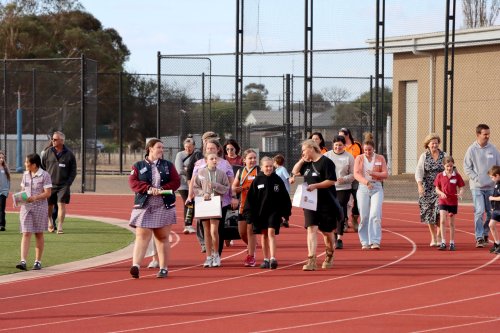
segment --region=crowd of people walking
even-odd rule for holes
[[[279,154],[271,158],[266,156],[259,160],[255,149],[242,149],[236,140],[230,139],[221,145],[219,135],[211,131],[202,134],[202,147],[196,148],[194,139],[190,136],[183,141],[183,149],[176,155],[174,163],[164,159],[164,147],[161,139],[151,138],[146,144],[143,158],[133,164],[129,179],[129,187],[135,194],[129,225],[137,230],[130,273],[133,278],[139,278],[141,265],[150,244],[154,243],[154,259],[149,267],[158,269],[157,278],[167,278],[170,253],[169,233],[177,220],[175,207],[177,191],[183,202],[184,235],[196,234],[204,259],[202,265],[207,268],[220,267],[224,245],[230,246],[232,238],[228,235],[226,217],[227,211],[234,211],[237,217],[237,236],[245,245],[247,250],[242,262],[242,266],[253,267],[257,265],[257,235],[261,235],[262,258],[260,268],[276,269],[278,265],[278,236],[282,227],[288,228],[292,204],[290,187],[301,176],[301,190],[292,194],[301,196],[295,205],[303,208],[306,248],[304,271],[313,271],[319,269],[316,260],[319,247],[325,254],[321,269],[332,269],[336,250],[344,249],[344,234],[350,227],[357,233],[361,250],[382,250],[384,182],[389,176],[388,165],[384,156],[376,152],[376,145],[370,132],[366,133],[362,143],[355,140],[349,128],[341,128],[331,140],[331,150],[328,149],[322,133],[315,132],[301,144],[301,155],[288,174],[283,155]],[[36,249],[33,269],[40,269],[44,245],[43,231],[62,233],[67,205],[70,201],[70,187],[76,176],[76,161],[72,152],[64,144],[65,135],[58,131],[53,133],[50,143],[41,155],[27,154],[21,187],[26,195],[21,207],[20,222],[22,235],[21,259],[16,267],[25,271],[31,235],[35,233]],[[441,140],[438,134],[430,133],[423,141],[424,152],[419,157],[415,173],[421,222],[427,226],[430,236],[430,246],[442,251],[460,249],[455,242],[455,220],[466,183],[456,167],[454,159],[440,148]],[[485,124],[479,124],[476,129],[476,139],[465,152],[463,168],[473,198],[475,246],[481,248],[489,244],[491,234],[493,245],[489,251],[500,255],[500,240],[496,226],[500,218],[500,152],[490,141],[490,128]],[[0,230],[5,231],[5,203],[10,187],[10,172],[5,161],[5,154],[0,151]],[[313,208],[302,205],[301,200],[313,204]],[[324,241],[319,245],[318,234]]]

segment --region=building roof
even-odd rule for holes
[[[284,122],[283,112],[279,111],[266,111],[254,110],[249,113],[244,122],[244,126],[261,126],[265,125],[272,126],[282,126]],[[327,126],[332,124],[332,112],[318,112],[312,114],[313,127],[322,126]],[[291,124],[294,126],[298,126],[303,125],[304,119],[304,111],[292,111],[291,118]]]
[[[418,52],[443,49],[445,40],[445,31],[421,34],[407,35],[391,37],[386,37],[384,41],[385,51],[387,53]],[[455,30],[455,47],[457,48],[474,46],[500,44],[500,25],[487,27]],[[370,47],[375,47],[375,39],[370,39],[366,41]],[[451,42],[451,30],[449,42]]]

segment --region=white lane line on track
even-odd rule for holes
[[[486,294],[478,296],[439,303],[416,307],[409,308],[400,310],[377,313],[369,315],[353,317],[315,323],[285,327],[281,327],[276,329],[263,330],[259,331],[253,331],[250,333],[263,333],[290,330],[314,326],[328,325],[336,323],[370,318],[391,315],[398,314],[403,312],[419,310],[442,306],[464,302],[477,300],[495,296],[500,295],[500,292],[496,292],[494,293]],[[276,309],[269,311],[264,312],[280,311],[285,310],[282,308],[280,309]],[[500,320],[499,318],[495,320],[488,320],[483,322],[488,322]],[[323,304],[328,302],[322,302]],[[347,297],[342,299],[349,298]]]
[[[314,306],[341,301],[370,296],[417,287],[427,284],[438,282],[469,273],[487,266],[496,260],[496,257],[488,262],[471,270],[455,274],[451,276],[405,286],[378,291],[369,293],[327,300],[301,304],[290,306],[244,313],[197,320],[152,326],[126,330],[115,331],[111,333],[117,333],[139,331],[149,329],[154,329],[182,325],[186,325],[203,322],[247,316],[251,316],[266,313],[284,311],[310,306]],[[363,319],[387,315],[395,314],[408,311],[412,311],[439,306],[446,305],[500,295],[500,292],[492,293],[479,296],[440,303],[417,307],[393,311],[374,314],[321,322],[316,322],[294,326],[251,332],[256,333],[272,332],[303,328],[308,328],[315,326],[326,325],[346,321]]]
[[[11,327],[10,330],[45,326],[87,320],[141,313],[164,309],[195,305],[251,296],[297,288],[329,282],[336,280],[364,274],[373,271],[388,267],[398,263],[413,255],[416,251],[416,244],[409,238],[401,234],[388,230],[383,230],[397,235],[407,240],[412,246],[412,250],[404,256],[398,259],[376,267],[342,276],[333,277],[313,282],[309,282],[275,289],[271,291],[269,290],[264,290],[260,292],[255,292],[235,295],[212,299],[172,305],[152,308],[90,317],[61,321],[18,327]],[[272,272],[273,271],[267,270],[244,275],[211,281],[178,287],[152,291],[92,300],[65,304],[27,309],[0,313],[0,316],[6,314],[10,314],[64,307],[75,305],[85,304],[118,299],[129,297],[141,296],[168,291],[189,288],[196,286],[200,286],[229,281]],[[290,267],[303,263],[303,261],[286,266],[280,267],[278,270]],[[1,332],[8,329],[0,329]]]
[[[414,331],[410,333],[413,333],[431,332],[436,331],[449,330],[454,329],[461,328],[469,326],[473,326],[494,322],[500,321],[500,317],[495,319],[478,321],[465,324],[456,325],[443,327],[439,327],[431,329],[426,330]],[[475,331],[478,331],[478,327],[475,327]]]
[[[33,325],[38,326],[62,323],[74,321],[108,317],[119,315],[123,315],[169,308],[175,307],[192,305],[230,299],[234,298],[254,295],[259,293],[253,293],[250,295],[244,294],[210,300],[202,301],[157,308],[113,314],[104,316],[99,316],[79,319],[77,320],[64,321],[53,323]],[[281,290],[294,288],[312,284],[316,284],[360,274],[392,265],[402,260],[411,255],[415,252],[416,244],[405,236],[388,230],[384,230],[399,235],[406,239],[413,244],[413,252],[398,260],[376,268],[351,274],[346,276],[333,278],[301,285],[292,286],[276,289],[276,291]],[[488,265],[497,259],[494,259],[487,263],[474,269],[460,273],[447,277],[421,283],[388,290],[371,293],[371,294],[375,294],[408,288],[425,284],[436,282],[469,273]],[[195,321],[188,322],[170,324],[167,326],[195,323]],[[254,312],[257,313],[278,311],[278,309],[271,309],[258,312]],[[356,295],[345,299],[367,296],[368,295]],[[245,313],[233,316],[242,316],[254,314],[255,313]],[[322,303],[326,303],[335,301],[339,301],[338,300],[329,300],[325,302],[319,302]],[[216,318],[219,319],[232,317],[224,316]],[[34,326],[26,326],[18,328],[28,328]],[[309,306],[307,305],[299,305],[294,307]],[[209,321],[214,319],[199,320],[202,321]],[[213,281],[209,283],[214,283],[219,281]],[[241,278],[240,276],[235,278]],[[168,291],[166,289],[162,291]],[[108,300],[107,298],[102,300]],[[140,329],[146,329],[145,327]],[[158,327],[163,327],[163,325]]]

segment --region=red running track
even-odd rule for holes
[[[461,206],[457,219],[456,252],[440,251],[430,247],[427,227],[419,223],[417,204],[385,203],[383,210],[383,238],[381,251],[361,251],[357,234],[350,232],[344,236],[345,248],[336,251],[334,269],[305,272],[300,270],[306,257],[305,231],[302,227],[303,219],[301,210],[294,210],[290,229],[282,229],[278,239],[278,270],[268,270],[242,267],[245,251],[241,241],[223,251],[222,268],[201,268],[204,257],[200,252],[195,235],[183,235],[180,219],[175,227],[169,277],[165,279],[155,279],[155,271],[142,268],[140,280],[132,279],[128,272],[130,261],[52,276],[0,284],[0,331],[29,330],[33,332],[124,332],[145,331],[178,332],[355,332],[492,332],[498,329],[500,322],[500,256],[491,255],[487,249],[475,249],[471,207]],[[70,214],[101,216],[128,219],[132,196],[75,195],[73,203],[68,207]],[[322,262],[324,247],[320,244],[318,261]],[[258,262],[263,256],[258,251]]]

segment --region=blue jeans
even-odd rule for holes
[[[384,195],[382,184],[380,182],[376,182],[370,191],[366,185],[360,184],[357,193],[358,208],[360,215],[360,223],[358,229],[358,234],[361,244],[364,246],[381,243],[382,231],[381,225],[382,217],[382,206]]]
[[[474,214],[475,236],[476,240],[482,239],[489,234],[489,222],[491,218],[491,204],[489,200],[489,196],[493,195],[493,189],[488,190],[472,189],[471,190],[474,208]],[[486,220],[483,219],[484,213],[486,213]]]

